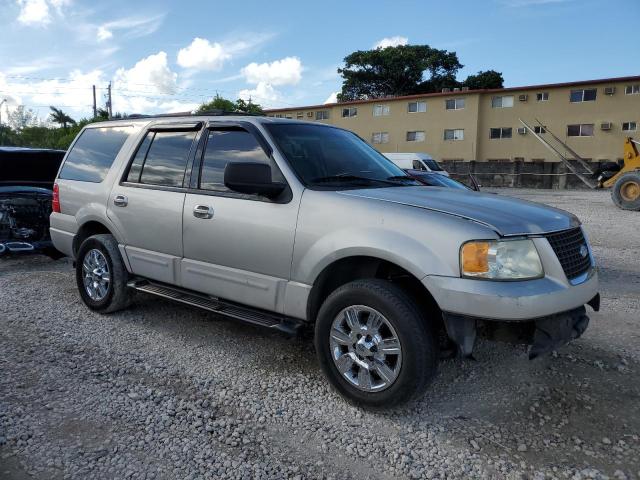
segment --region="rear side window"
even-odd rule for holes
[[[197,131],[160,131],[158,132],[149,132],[140,146],[132,163],[126,181],[153,185],[176,187],[182,187],[187,162],[192,144]]]
[[[279,171],[272,163],[254,136],[246,130],[235,129],[213,130],[209,132],[201,170],[200,185],[201,189],[224,191],[228,190],[224,185],[224,171],[227,164],[234,162],[252,162],[271,164],[273,177],[279,176]],[[279,177],[273,181],[281,181]]]
[[[104,127],[85,129],[73,146],[69,153],[58,178],[64,179],[98,183],[102,182],[106,176],[112,164],[131,131],[131,127]]]

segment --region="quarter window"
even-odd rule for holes
[[[411,113],[419,113],[426,112],[427,110],[427,106],[426,102],[422,101],[417,101],[415,102],[409,102],[408,105],[408,112]]]
[[[350,107],[346,108],[342,108],[342,117],[344,118],[353,117],[357,116],[357,107]]]
[[[224,171],[228,163],[239,162],[248,162],[265,163],[272,166],[272,174],[279,173],[254,136],[246,130],[235,128],[227,129],[213,130],[209,132],[203,159],[200,178],[200,188],[208,190],[229,191],[224,185]]]
[[[499,139],[512,138],[512,128],[508,127],[501,127],[499,128],[491,128],[490,131],[490,138],[493,139]]]
[[[143,164],[140,176],[140,183],[173,187],[182,187],[188,157],[196,132],[192,131],[160,131],[155,133]]]
[[[513,107],[514,101],[514,96],[494,96],[492,99],[492,108],[508,108]]]
[[[444,132],[444,140],[463,140],[464,138],[464,130],[462,129],[445,129]]]
[[[118,153],[122,147],[131,131],[131,127],[105,127],[103,128],[89,128],[85,129],[73,146],[66,159],[59,176],[62,179],[99,183],[103,181]]]
[[[447,110],[453,110],[464,109],[465,107],[465,99],[463,98],[456,98],[452,99],[447,99],[445,102],[445,106]]]
[[[536,97],[537,101],[548,101],[549,97],[549,93],[547,92],[540,92],[536,94]]]
[[[585,102],[590,101],[595,101],[597,96],[597,89],[581,89],[577,90],[572,90],[570,94],[570,102],[575,103]]]
[[[640,94],[640,84],[637,84],[633,85],[627,85],[625,88],[625,94],[629,95],[634,94]]]
[[[424,131],[408,131],[406,135],[406,140],[409,142],[421,142],[425,141],[426,136]]]
[[[572,137],[576,137],[593,136],[594,132],[594,124],[576,124],[574,125],[568,125],[567,130],[567,136]]]
[[[373,109],[373,115],[376,116],[388,116],[390,113],[390,107],[387,105],[375,105]]]
[[[372,135],[372,143],[375,144],[379,144],[388,143],[389,141],[389,136],[388,132],[374,132]]]
[[[622,123],[622,130],[625,131],[636,131],[637,129],[637,124],[634,120],[633,122],[626,122]]]

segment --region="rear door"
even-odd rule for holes
[[[172,284],[179,284],[179,262],[183,255],[182,234],[182,214],[186,188],[185,171],[194,154],[195,139],[200,128],[200,123],[156,125],[146,132],[120,182],[112,189],[108,206],[108,214],[122,234],[128,259],[133,273],[152,279]]]
[[[270,148],[253,125],[231,124],[223,126],[213,124],[203,132],[203,153],[200,162],[196,161],[192,175],[193,187],[186,196],[183,217],[183,233],[184,255],[181,271],[182,286],[226,299],[272,311],[281,311],[285,286],[290,274],[294,237],[299,200],[293,200],[289,189],[278,199],[272,200],[259,196],[236,193],[226,188],[223,181],[225,166],[231,162],[264,162],[271,166],[274,181],[286,182],[274,161],[270,157]]]

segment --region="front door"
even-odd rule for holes
[[[172,284],[179,283],[179,263],[183,255],[182,236],[182,217],[185,195],[183,185],[186,167],[197,131],[193,129],[172,130],[164,128],[148,131],[126,173],[125,180],[112,189],[108,205],[107,213],[123,236],[126,254],[133,273],[148,278]]]
[[[182,286],[229,300],[272,311],[281,311],[286,283],[289,279],[298,206],[297,201],[287,197],[272,201],[263,197],[232,192],[224,186],[223,178],[226,165],[231,162],[265,162],[271,166],[275,181],[284,181],[281,173],[253,133],[241,127],[213,128],[205,130],[206,140],[200,171],[192,174],[198,176],[196,184],[197,194],[191,190],[186,195],[183,214],[183,240],[184,256],[181,269]]]

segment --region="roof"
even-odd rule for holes
[[[265,110],[265,113],[273,113],[306,109],[323,109],[338,106],[370,103],[384,101],[389,101],[419,99],[432,97],[457,96],[473,94],[489,93],[510,92],[524,90],[537,90],[590,85],[606,83],[633,82],[640,82],[640,76],[627,76],[625,77],[617,77],[558,83],[532,85],[491,89],[479,89],[473,90],[441,92],[417,94],[358,100],[303,106],[294,106],[290,107]]]

